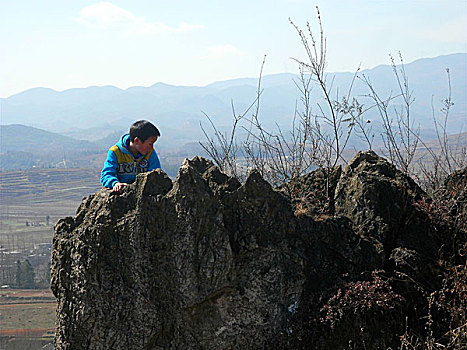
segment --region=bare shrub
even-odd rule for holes
[[[250,169],[256,168],[263,177],[273,185],[287,185],[313,169],[323,169],[328,183],[322,205],[326,208],[332,195],[329,184],[329,179],[336,165],[346,163],[344,153],[354,129],[362,137],[370,149],[373,138],[369,121],[363,118],[365,111],[362,104],[351,94],[357,74],[353,78],[346,93],[340,97],[338,89],[333,89],[333,79],[325,72],[327,48],[320,13],[317,7],[317,14],[319,33],[317,39],[309,22],[304,32],[291,21],[299,36],[306,55],[306,60],[293,59],[298,63],[299,78],[294,82],[299,92],[299,102],[295,108],[290,130],[285,131],[278,126],[273,130],[265,128],[260,117],[260,100],[262,93],[261,81],[264,62],[261,67],[256,96],[253,102],[244,113],[237,115],[232,102],[233,120],[232,127],[229,133],[221,133],[213,123],[210,117],[206,114],[213,131],[213,137],[203,129],[207,142],[201,144],[221,170],[242,180]],[[322,98],[312,103],[312,92],[316,88]],[[238,137],[240,129],[246,135],[242,138]],[[290,196],[293,185],[289,186],[288,191]]]
[[[381,97],[374,87],[369,77],[363,74],[359,78],[365,83],[369,90],[368,97],[374,102],[372,107],[377,109],[379,113],[383,127],[382,140],[384,145],[383,154],[395,165],[403,172],[407,174],[411,174],[412,165],[417,149],[419,141],[419,128],[414,128],[411,112],[411,106],[414,100],[412,91],[410,90],[408,78],[405,71],[402,55],[399,52],[400,65],[396,65],[394,57],[390,55],[392,69],[396,80],[399,91],[395,95],[391,95],[386,98]]]
[[[467,167],[467,146],[460,144],[462,132],[458,137],[450,137],[447,130],[447,126],[451,109],[454,105],[451,96],[450,69],[446,68],[448,88],[448,94],[446,98],[441,101],[443,107],[436,113],[433,98],[431,102],[432,115],[433,123],[437,136],[435,145],[430,145],[419,138],[424,150],[428,155],[421,158],[417,163],[418,172],[415,174],[420,185],[429,193],[433,194],[443,187],[443,183],[448,176],[457,170]]]
[[[239,164],[239,158],[242,154],[237,136],[237,134],[241,121],[247,119],[247,115],[252,109],[255,111],[252,115],[257,115],[259,111],[261,91],[261,83],[262,71],[264,66],[265,58],[264,59],[261,69],[256,98],[244,112],[240,114],[236,113],[233,101],[231,102],[232,110],[232,126],[229,133],[222,133],[213,122],[209,115],[203,112],[212,127],[213,133],[212,137],[205,129],[200,122],[200,126],[206,138],[206,143],[200,142],[201,146],[209,155],[220,169],[222,171],[240,180],[244,179],[245,173]]]

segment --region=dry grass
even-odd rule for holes
[[[305,216],[309,214],[309,211],[305,204],[302,202],[298,202],[295,208],[295,213],[294,211],[295,216],[299,217],[301,216]]]

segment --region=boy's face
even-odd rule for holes
[[[153,144],[157,141],[158,137],[156,136],[151,136],[143,142],[137,137],[134,140],[134,144],[136,148],[140,154],[145,155],[149,153],[153,148]]]

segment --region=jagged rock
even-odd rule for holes
[[[314,215],[296,215],[294,203],[280,191],[274,189],[254,170],[243,184],[222,173],[209,161],[198,157],[184,161],[173,183],[162,170],[143,174],[121,195],[112,195],[106,188],[85,199],[75,215],[59,221],[55,227],[52,269],[52,289],[58,301],[55,350],[106,349],[299,349],[348,347],[348,336],[352,336],[357,347],[363,321],[367,331],[380,335],[378,339],[364,338],[366,346],[376,349],[381,344],[393,344],[402,325],[394,311],[413,306],[418,300],[407,300],[391,294],[398,302],[384,307],[363,308],[357,313],[350,308],[332,326],[321,320],[326,305],[339,305],[336,295],[340,289],[356,285],[373,270],[385,268],[388,282],[398,269],[419,266],[426,278],[436,279],[434,272],[421,266],[434,257],[430,250],[441,245],[438,236],[415,229],[427,219],[416,211],[410,203],[424,194],[413,182],[375,154],[359,153],[342,173],[336,168],[331,182],[335,188],[335,216],[329,215],[316,220]],[[309,190],[316,191],[315,181],[308,175]],[[385,289],[381,295],[395,293],[381,281]],[[378,288],[369,280],[360,285]],[[378,321],[369,320],[377,313]],[[351,322],[358,315],[359,322]]]
[[[372,151],[358,153],[344,169],[337,185],[335,195],[335,213],[350,219],[356,234],[371,241],[382,256],[385,265],[380,267],[389,270],[396,269],[409,279],[428,285],[437,286],[437,275],[439,271],[438,261],[441,247],[446,244],[445,237],[441,237],[436,231],[426,214],[418,210],[414,204],[426,197],[425,193],[411,178],[399,171],[390,163]]]
[[[466,168],[456,171],[448,176],[448,177],[445,181],[445,187],[450,191],[457,192],[461,191],[465,191],[467,187],[467,166]]]
[[[68,218],[57,223],[54,244],[52,287],[59,300],[56,349],[211,349],[247,347],[252,348],[260,347],[280,329],[286,321],[287,308],[297,301],[304,277],[300,257],[287,246],[288,217],[277,224],[270,220],[272,215],[288,215],[287,202],[278,202],[279,195],[254,172],[244,186],[222,174],[208,161],[197,158],[183,163],[173,187],[164,173],[156,172],[142,175],[122,196],[111,196],[105,189],[90,197],[81,205],[75,218]],[[222,199],[232,204],[228,218]]]
[[[292,203],[296,209],[296,213],[311,216],[316,219],[320,219],[328,216],[334,214],[334,193],[342,171],[340,166],[331,169],[321,168],[304,175],[279,188],[279,190],[290,196]]]
[[[421,199],[423,192],[413,180],[399,171],[391,164],[371,151],[358,153],[344,169],[335,192],[335,214],[347,217],[352,221],[357,233],[361,236],[372,240],[381,247],[391,246],[393,241],[405,219],[406,213],[416,199]]]

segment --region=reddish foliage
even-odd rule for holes
[[[363,314],[369,311],[386,310],[394,309],[396,305],[404,299],[401,296],[393,292],[392,288],[387,280],[383,280],[379,274],[382,271],[372,271],[372,281],[360,281],[347,283],[337,291],[320,310],[325,316],[320,319],[321,322],[329,324],[333,329],[342,318],[348,313],[357,314]]]

